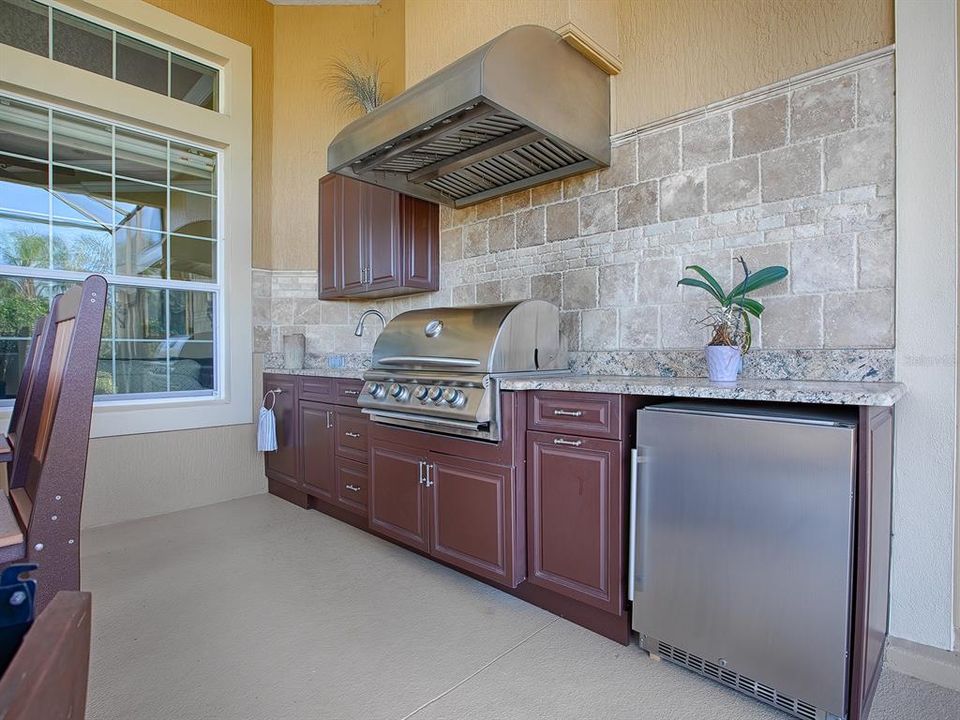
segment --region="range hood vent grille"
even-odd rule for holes
[[[346,127],[334,140],[328,151],[328,165],[332,171],[436,202],[460,207],[609,164],[609,78],[550,30],[535,26],[522,26],[509,31]]]

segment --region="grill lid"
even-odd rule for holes
[[[345,127],[329,145],[327,165],[332,171],[438,203],[461,207],[534,185],[610,165],[610,77],[552,31],[541,26],[527,25],[513,28]]]
[[[376,341],[372,356],[372,369],[482,374],[540,371],[567,368],[566,353],[560,342],[559,311],[552,303],[540,300],[527,300],[508,304],[413,310],[398,315],[388,323]]]

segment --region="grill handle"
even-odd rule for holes
[[[375,361],[376,365],[400,366],[419,365],[461,367],[478,367],[482,364],[479,359],[452,357],[432,356],[388,356]]]

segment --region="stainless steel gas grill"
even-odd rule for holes
[[[507,304],[415,310],[400,314],[387,324],[374,345],[371,369],[364,374],[365,384],[358,403],[374,421],[410,428],[496,441],[501,439],[498,377],[505,375],[547,374],[567,370],[567,355],[560,338],[558,309],[550,303],[538,299]]]

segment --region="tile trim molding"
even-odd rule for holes
[[[611,135],[611,144],[615,146],[624,144],[639,137],[675,128],[693,121],[754,104],[770,97],[819,83],[878,63],[887,58],[895,55],[895,45],[890,45],[843,60],[833,64],[802,73],[780,81],[702,106],[678,113],[623,132]]]

